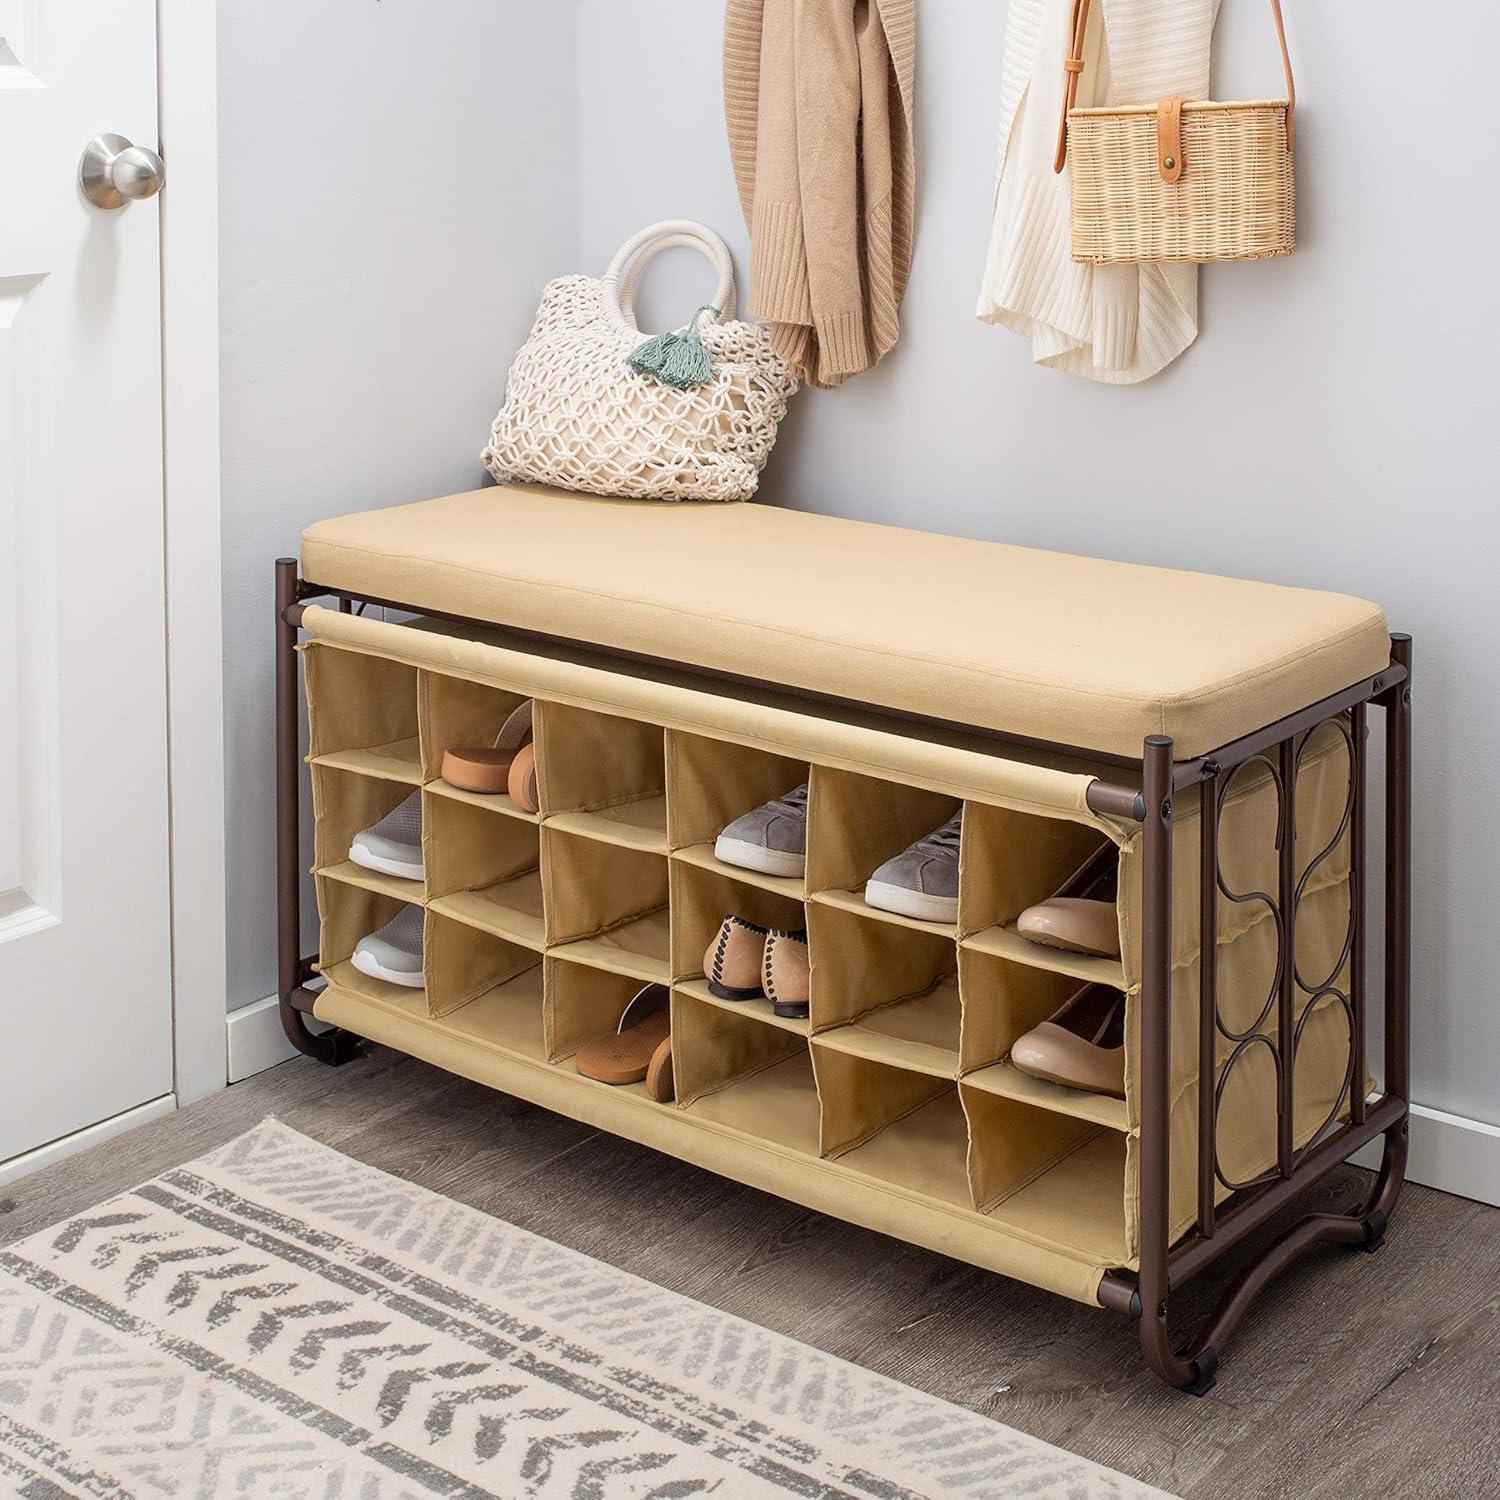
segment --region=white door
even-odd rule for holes
[[[165,673],[158,200],[137,201],[110,212],[87,203],[78,186],[79,159],[92,136],[111,131],[153,149],[157,143],[155,0],[0,0],[0,1161],[172,1091]]]

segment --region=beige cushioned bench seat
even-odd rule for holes
[[[329,520],[303,533],[302,576],[326,588],[630,651],[1047,741],[1137,757],[1147,734],[1171,735],[1179,758],[1201,754],[1383,669],[1390,655],[1386,621],[1377,606],[1348,596],[963,539],[755,505],[655,504],[595,498],[534,486],[503,486]]]

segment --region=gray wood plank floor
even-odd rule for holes
[[[1165,1390],[1142,1366],[1130,1329],[1114,1317],[802,1209],[376,1047],[337,1071],[300,1059],[0,1190],[0,1244],[33,1232],[228,1140],[267,1114],[358,1158],[674,1289],[820,1347],[1195,1500],[1200,1497],[1500,1496],[1500,1210],[1408,1186],[1381,1252],[1314,1251],[1271,1288],[1231,1346],[1217,1388],[1200,1401]],[[1361,1194],[1366,1174],[1342,1168],[1307,1201],[1345,1207]],[[1201,1309],[1222,1277],[1194,1296]]]

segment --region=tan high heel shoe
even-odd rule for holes
[[[1045,946],[1087,955],[1119,959],[1121,952],[1116,904],[1118,855],[1113,845],[1106,843],[1098,849],[1057,889],[1053,896],[1024,910],[1016,921],[1018,935]]]
[[[1121,955],[1117,910],[1114,902],[1071,897],[1055,897],[1028,908],[1017,920],[1016,929],[1021,936],[1045,946],[1087,955],[1118,959]]]
[[[1011,1062],[1017,1069],[1042,1080],[1085,1091],[1123,1099],[1125,1095],[1124,1023],[1126,996],[1107,985],[1090,984],[1080,989],[1050,1018],[1016,1040],[1011,1049]]]

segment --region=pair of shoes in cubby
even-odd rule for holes
[[[665,985],[653,984],[642,987],[627,1005],[615,1031],[579,1046],[573,1061],[580,1075],[615,1086],[643,1083],[650,1098],[666,1104],[675,1097],[670,1029],[670,993]]]
[[[1123,1098],[1125,1093],[1124,1027],[1126,995],[1105,984],[1087,984],[1074,993],[1055,1014],[1014,1041],[1010,1057],[1015,1068],[1039,1079],[1088,1092]],[[1015,928],[1022,937],[1043,946],[1086,956],[1115,959],[1121,956],[1116,900],[1117,858],[1113,845],[1105,844],[1050,897],[1022,911]]]
[[[492,745],[478,748],[456,747],[445,750],[441,765],[441,777],[448,783],[462,790],[484,795],[508,794],[525,812],[534,813],[539,810],[535,749],[533,739],[534,703],[528,699],[521,703],[506,719]]]
[[[961,814],[955,816],[880,866],[871,875],[864,889],[864,899],[871,907],[922,920],[951,923],[957,920]],[[715,857],[724,863],[776,876],[798,878],[805,872],[808,785],[804,783],[736,819],[724,828],[715,842]]]
[[[421,793],[415,791],[377,823],[356,833],[349,849],[349,859],[364,868],[401,879],[420,881],[424,878]],[[350,959],[355,969],[369,977],[410,988],[423,988],[423,914],[420,907],[406,903],[386,925],[358,940]]]
[[[764,998],[771,1002],[774,1014],[785,1019],[807,1019],[810,1006],[810,965],[806,930],[771,929],[735,915],[726,916],[704,954],[704,969],[710,994],[733,1003]]]

